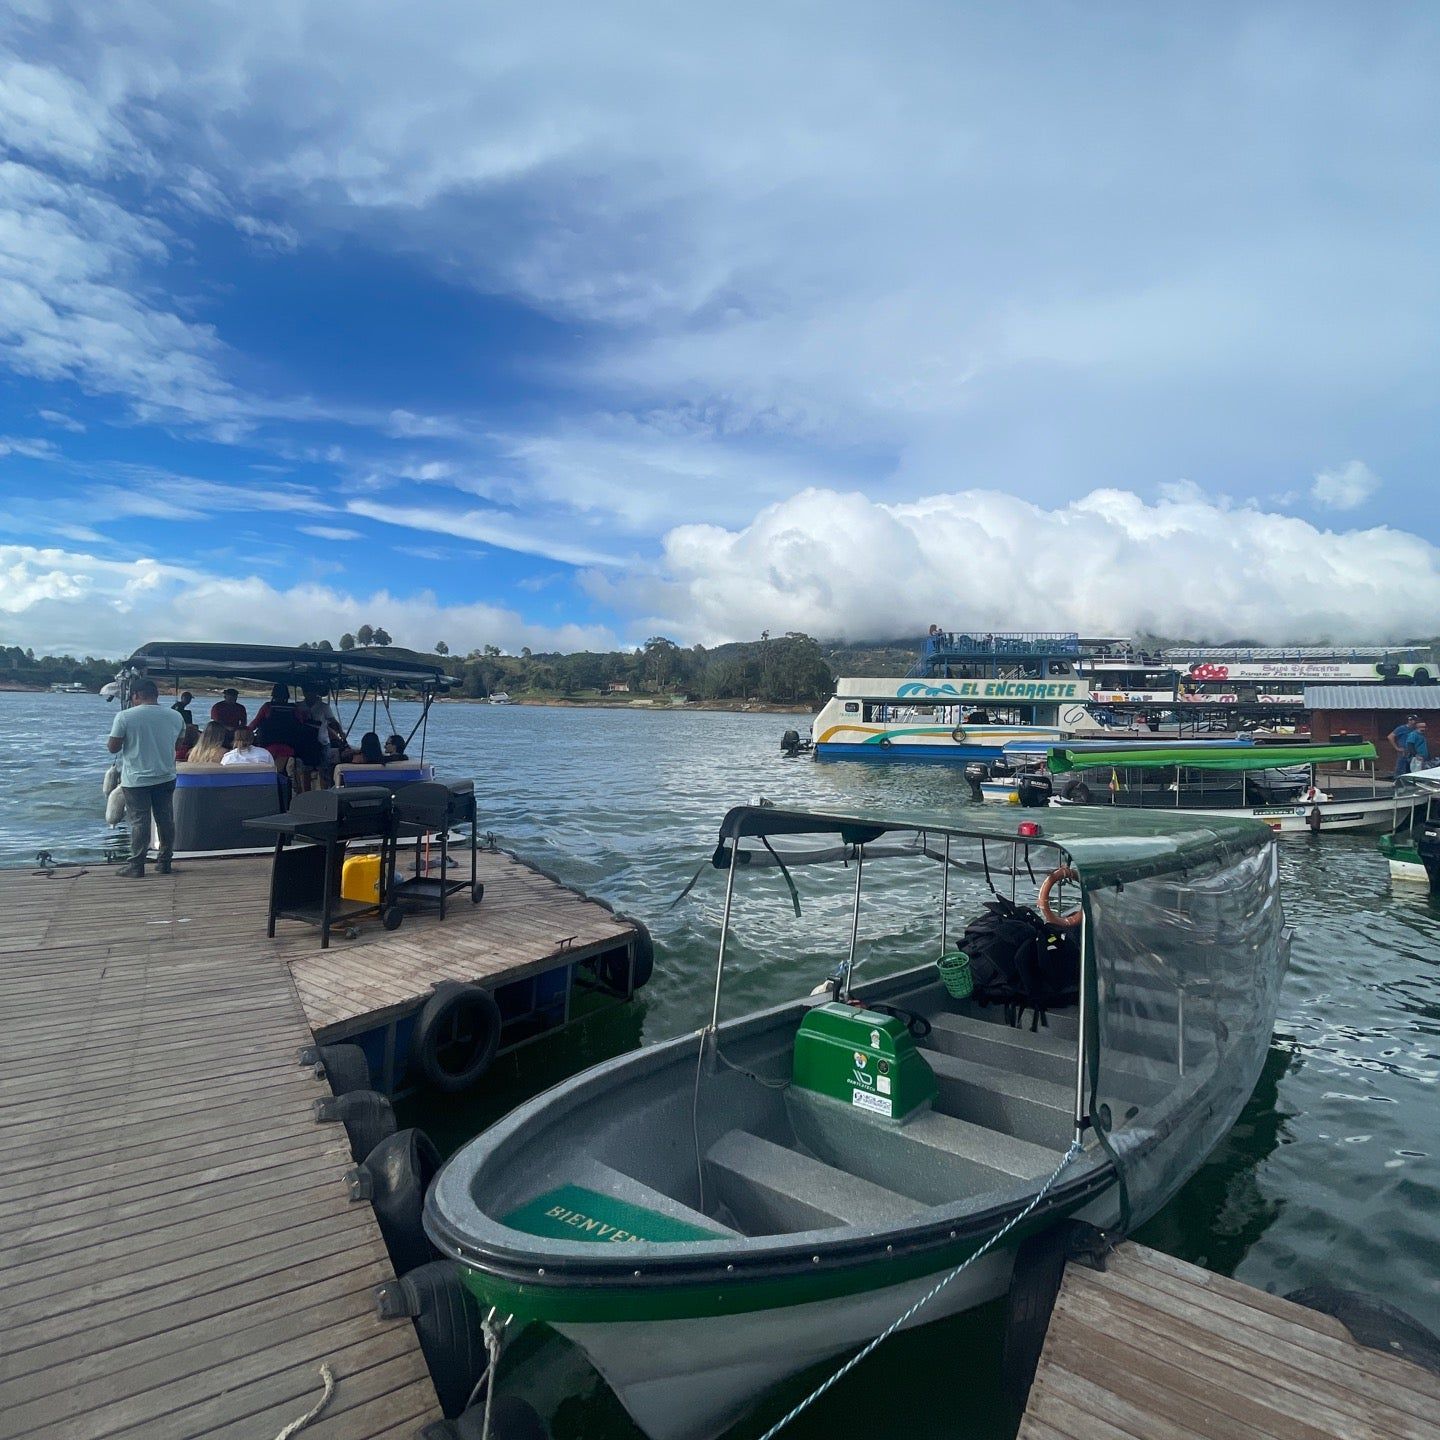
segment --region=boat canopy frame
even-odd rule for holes
[[[124,662],[117,677],[121,705],[128,703],[130,686],[140,677],[173,681],[177,694],[185,678],[240,680],[261,684],[285,684],[301,690],[309,684],[338,697],[340,691],[354,687],[357,693],[355,708],[343,729],[348,739],[368,699],[372,708],[372,728],[376,728],[381,707],[394,728],[389,702],[397,690],[412,690],[421,697],[421,714],[404,739],[407,749],[417,733],[421,736],[420,758],[423,762],[430,708],[437,695],[445,693],[458,682],[439,665],[397,655],[376,654],[369,651],[333,651],[227,642],[150,642],[140,647]]]
[[[1101,889],[1122,893],[1128,883],[1153,880],[1182,888],[1192,875],[1214,875],[1274,849],[1270,827],[1249,819],[1137,813],[1138,823],[1117,836],[1113,816],[1104,812],[1043,810],[1024,820],[980,812],[960,823],[932,812],[844,814],[790,810],[763,803],[734,808],[725,815],[710,863],[727,874],[710,1021],[701,1033],[697,1065],[697,1095],[702,1067],[728,1063],[719,1051],[720,1010],[737,875],[741,869],[776,866],[784,873],[798,916],[799,900],[789,866],[840,862],[855,867],[849,951],[833,979],[835,998],[848,1001],[856,964],[865,860],[869,858],[925,858],[943,863],[939,954],[948,944],[949,882],[952,867],[982,873],[992,893],[999,894],[993,877],[1008,874],[1012,903],[1022,869],[1036,883],[1051,870],[1077,882],[1080,894],[1080,974],[1073,1121],[1077,1143],[1091,1126],[1099,1081],[1100,999],[1091,899]],[[777,849],[772,839],[825,839],[839,843],[805,851]],[[1032,851],[1049,852],[1055,864],[1033,861]],[[955,856],[956,840],[971,847],[968,855]]]

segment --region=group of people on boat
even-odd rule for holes
[[[177,761],[231,765],[269,765],[289,775],[296,791],[329,787],[337,763],[386,764],[407,759],[404,737],[393,733],[382,743],[377,732],[367,732],[356,747],[351,745],[323,691],[317,686],[302,685],[300,701],[292,701],[289,686],[277,683],[251,720],[236,688],[227,689],[211,709],[209,722],[203,730],[192,721],[189,705],[194,696],[186,690],[172,706],[186,724],[174,749]]]

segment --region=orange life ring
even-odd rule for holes
[[[1071,866],[1061,866],[1051,871],[1042,883],[1038,898],[1038,906],[1045,920],[1051,925],[1066,928],[1072,928],[1080,924],[1083,917],[1083,910],[1078,909],[1062,916],[1056,914],[1049,902],[1050,893],[1055,886],[1066,881],[1079,881],[1078,873]]]

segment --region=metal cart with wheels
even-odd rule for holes
[[[473,780],[415,782],[394,791],[394,803],[397,832],[415,836],[413,874],[394,882],[391,895],[397,903],[435,904],[441,920],[445,917],[447,899],[468,889],[472,903],[478,904],[483,896],[477,868],[478,826]],[[469,879],[449,877],[451,833],[465,826],[469,826]],[[438,872],[431,874],[426,863],[432,848],[438,848]]]

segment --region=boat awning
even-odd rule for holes
[[[931,840],[948,836],[977,842],[996,842],[1057,849],[1079,868],[1087,885],[1123,882],[1229,860],[1272,843],[1274,834],[1264,822],[1220,814],[1174,815],[1167,812],[1105,807],[1058,807],[1023,812],[995,807],[964,807],[960,813],[904,810],[849,814],[795,811],[765,804],[732,808],[721,824],[720,842],[711,861],[717,869],[728,865],[730,846],[749,837],[768,845],[769,839],[789,836],[829,837],[846,846],[868,845],[886,835],[925,835]],[[1040,827],[1038,836],[1019,836],[1017,814]]]
[[[1145,769],[1177,767],[1231,771],[1263,770],[1289,766],[1375,760],[1375,747],[1368,743],[1342,745],[1310,746],[1252,746],[1227,749],[1205,750],[1162,745],[1117,747],[1106,750],[1085,750],[1073,747],[1051,747],[1049,769],[1056,774],[1085,769]]]
[[[1175,740],[1166,745],[1167,749],[1182,749],[1188,752],[1200,750],[1253,750],[1256,741],[1249,734],[1226,740]],[[1011,740],[1002,745],[1002,753],[1007,756],[1048,756],[1055,748],[1054,740]],[[1077,754],[1093,751],[1113,752],[1116,747],[1113,740],[1098,739],[1090,741],[1074,741],[1064,748]]]
[[[360,684],[376,684],[438,690],[455,683],[442,667],[407,655],[366,650],[330,651],[273,646],[206,642],[151,642],[139,648],[126,662],[126,668],[150,677],[235,679],[267,683],[316,681],[331,689]]]

